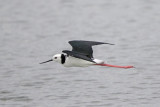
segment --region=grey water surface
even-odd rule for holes
[[[159,107],[160,105],[160,0],[77,0],[0,0],[0,107]],[[56,62],[52,62],[41,65],[38,63],[50,59],[55,54],[60,53],[65,49],[71,49],[71,47],[68,43],[69,40],[89,40],[113,43],[117,45],[102,45],[93,47],[95,58],[105,60],[108,64],[125,65],[132,65],[136,67],[132,69],[125,69],[96,66],[81,68],[66,68]]]

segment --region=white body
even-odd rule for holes
[[[64,64],[62,64],[66,67],[85,67],[90,66],[95,64],[95,63],[81,59],[70,56],[65,58],[67,59],[66,60]]]
[[[105,63],[101,60],[95,59],[94,60],[96,63],[88,61],[81,59],[70,56],[68,58],[67,56],[65,63],[63,65],[66,67],[85,67],[97,64]]]
[[[52,60],[62,64],[63,66],[68,67],[85,67],[97,64],[103,64],[104,62],[104,61],[96,59],[92,60],[95,62],[92,62],[78,58],[76,58],[71,56],[67,56],[64,58],[66,58],[64,63],[63,64],[61,63],[62,59],[61,58],[61,54],[57,54],[53,56],[52,59]]]

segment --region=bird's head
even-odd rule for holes
[[[57,54],[53,56],[52,59],[52,60],[56,62],[61,63],[62,58],[61,60],[61,58],[62,54]]]
[[[52,61],[59,62],[57,63],[62,63],[63,57],[64,59],[64,54],[57,54],[53,56],[52,59],[51,59],[47,61],[39,63],[41,64],[46,63]]]

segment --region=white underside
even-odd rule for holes
[[[97,64],[101,64],[105,62],[104,61],[96,59],[93,60],[94,62],[92,62],[81,59],[70,56],[68,58],[67,56],[65,63],[63,65],[66,67],[85,67]],[[94,63],[95,61],[97,63]]]

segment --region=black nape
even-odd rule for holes
[[[64,64],[66,59],[64,54],[61,54],[61,63]]]

